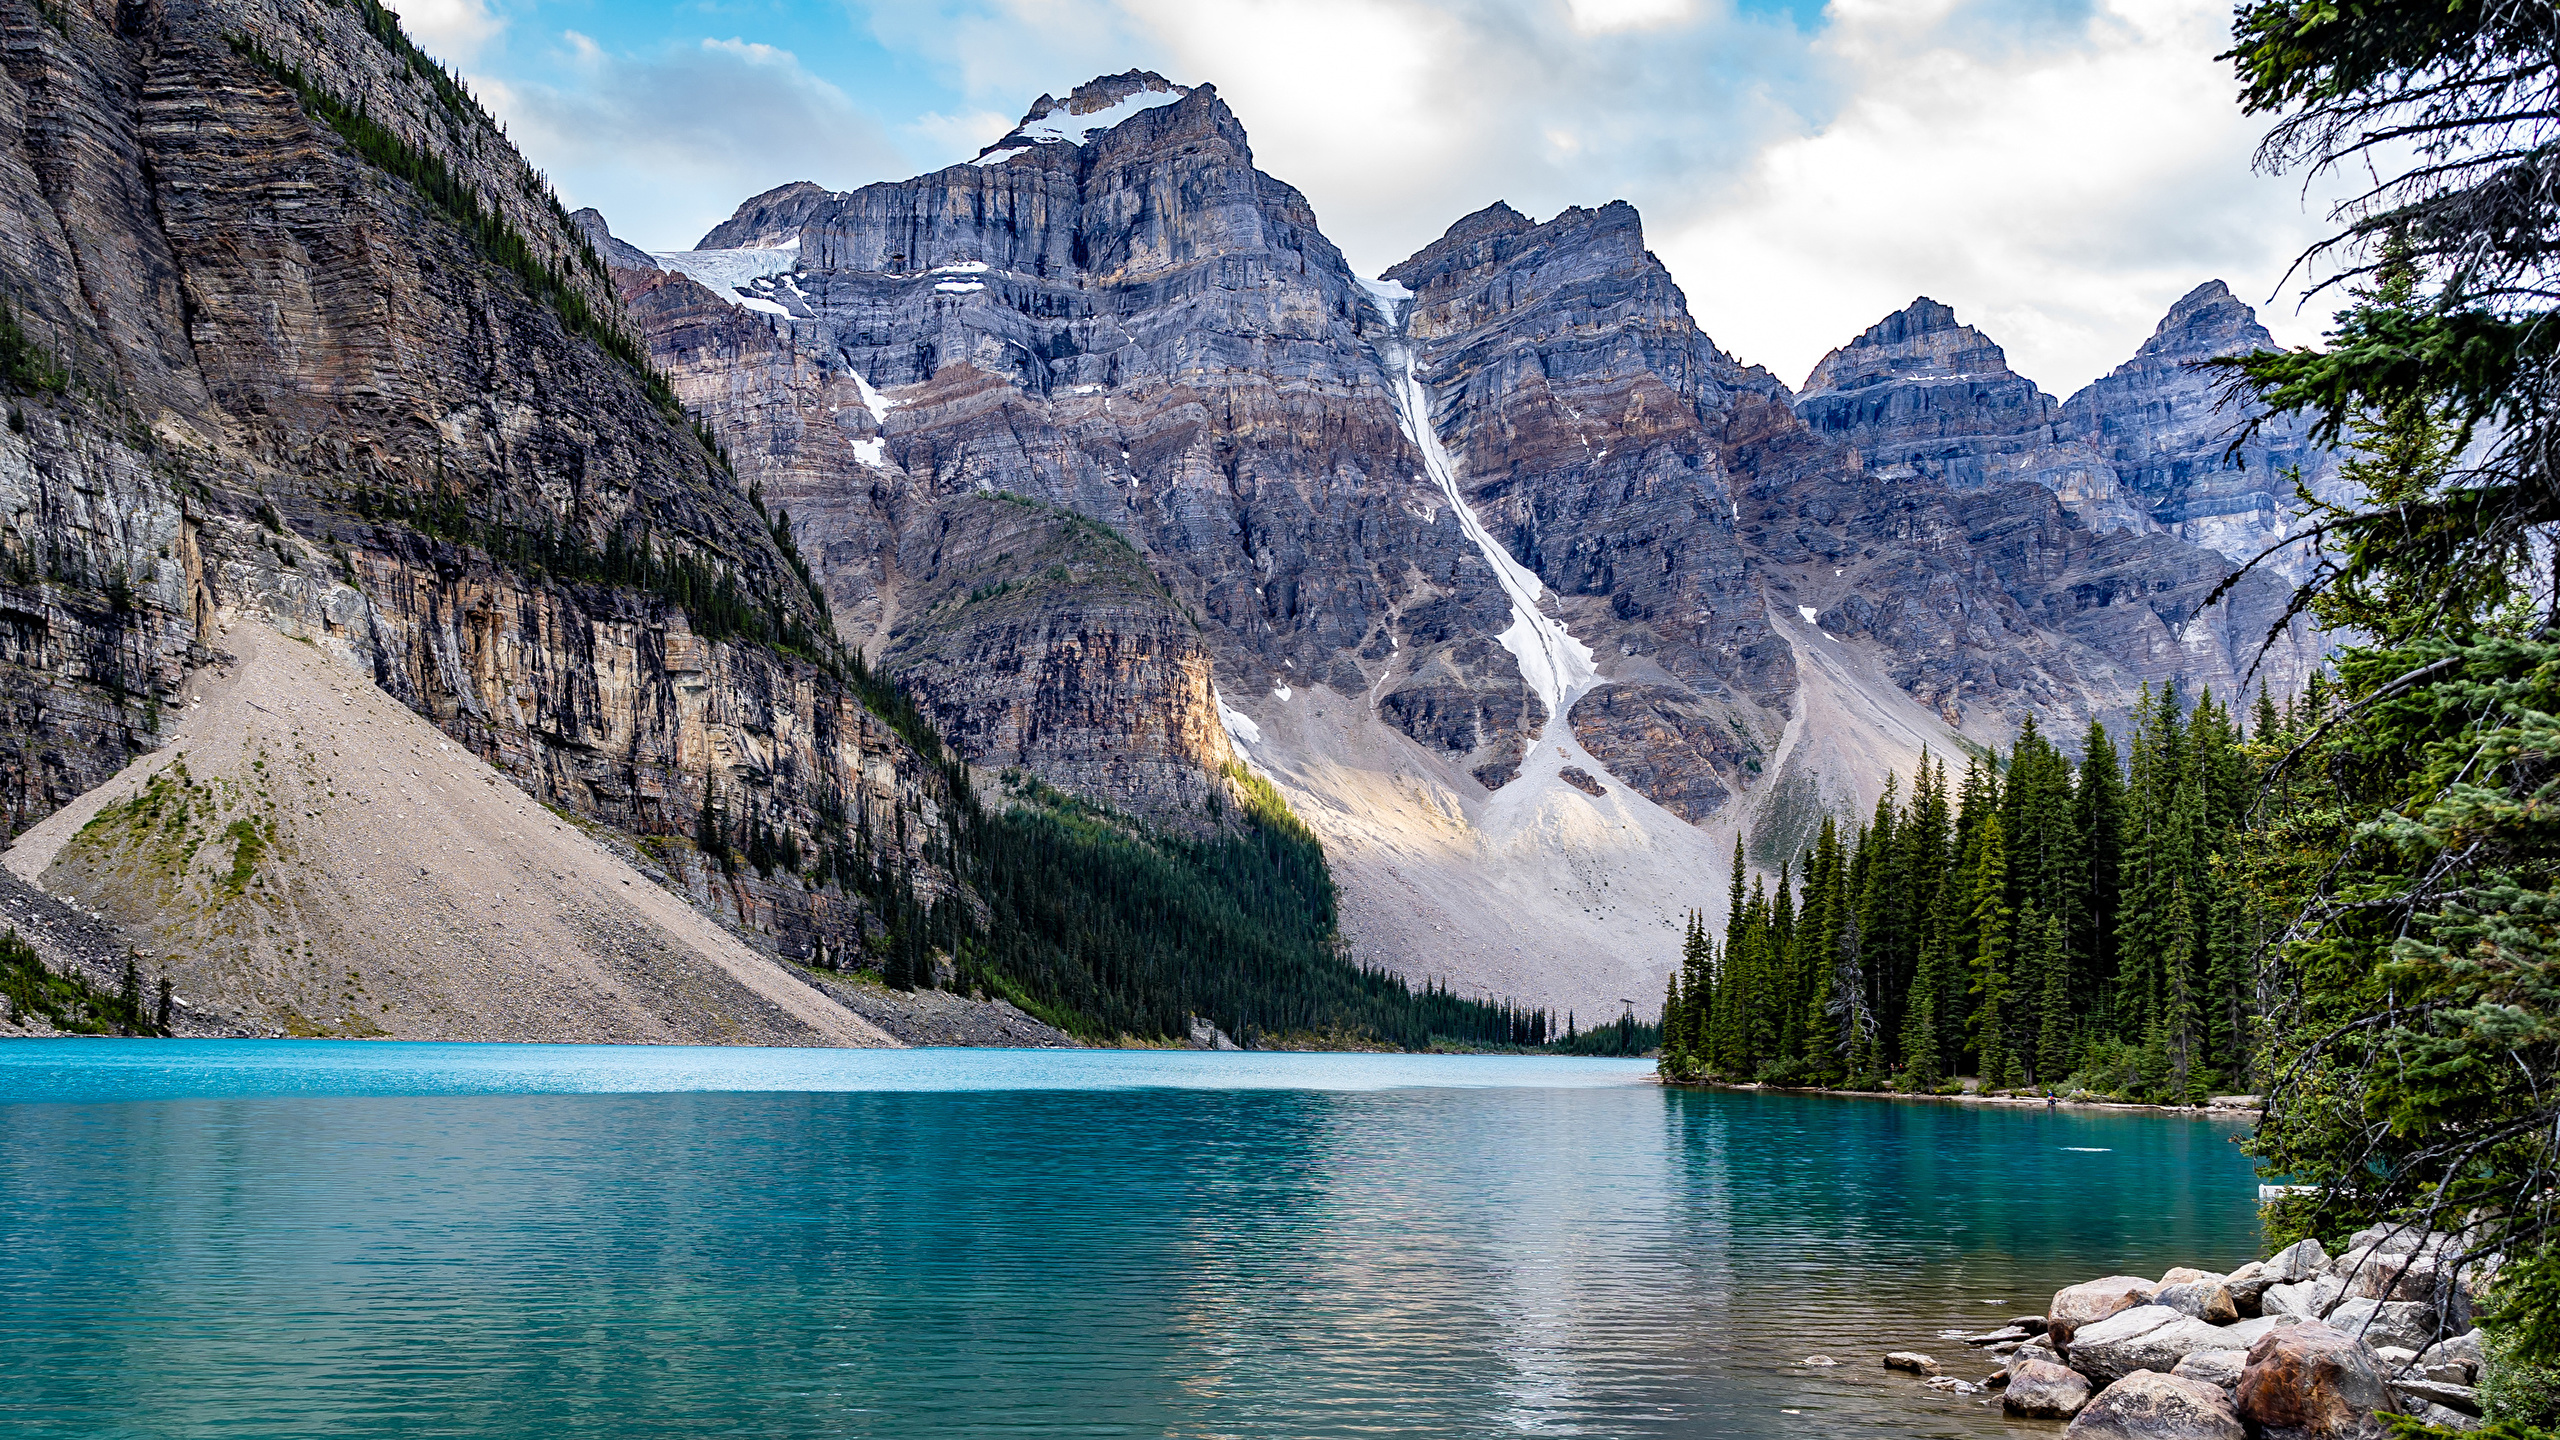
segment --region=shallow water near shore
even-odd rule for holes
[[[2080,1278],[2236,1263],[2256,1253],[2255,1182],[2228,1120],[1660,1089],[1641,1062],[1521,1058],[1042,1051],[776,1051],[284,1042],[0,1041],[0,1430],[15,1436],[1318,1436],[1322,1435],[1955,1436],[2058,1433],[1880,1371],[1885,1349],[1919,1347],[1974,1379],[1993,1365],[1937,1332],[1988,1328]]]

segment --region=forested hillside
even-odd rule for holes
[[[1665,1075],[1931,1091],[1958,1074],[1978,1074],[1986,1087],[2078,1087],[2148,1099],[2189,1100],[2247,1082],[2251,1050],[2253,913],[2230,869],[2260,758],[2228,710],[2207,694],[2186,705],[2167,688],[2144,692],[2126,759],[2102,725],[2090,725],[2076,765],[2028,723],[2010,754],[1970,756],[1959,779],[1938,759],[1887,791],[1871,818],[1846,835],[1831,821],[1801,860],[1745,885],[1738,855],[1721,938],[1695,915],[1665,1002]],[[2262,697],[2254,729],[2263,736],[2283,730],[2280,712]]]

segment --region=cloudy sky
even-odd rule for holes
[[[1823,353],[1921,293],[1947,303],[2006,347],[2013,366],[2060,396],[2126,359],[2175,298],[2206,278],[2224,278],[2285,343],[2313,341],[2330,304],[2300,310],[2285,269],[2319,227],[2320,199],[2248,165],[2261,126],[2238,115],[2221,65],[2230,0],[905,0],[394,0],[412,34],[461,69],[571,206],[597,205],[621,234],[650,249],[686,248],[745,197],[798,178],[840,189],[925,172],[975,155],[1039,95],[1134,66],[1217,87],[1250,133],[1259,167],[1299,187],[1356,266],[1374,275],[1497,198],[1542,220],[1566,206],[1631,200],[1704,328],[1728,350],[1796,384]]]

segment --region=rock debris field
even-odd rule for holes
[[[2455,1265],[2465,1248],[2457,1237],[2412,1227],[2378,1226],[2355,1235],[2347,1251],[2332,1257],[2310,1239],[2224,1274],[2178,1267],[2156,1280],[2119,1274],[2057,1291],[2045,1315],[2022,1316],[1987,1334],[1946,1333],[1942,1338],[2002,1358],[2002,1367],[1979,1380],[1963,1378],[1927,1352],[1897,1351],[1882,1357],[1886,1369],[1921,1377],[1930,1388],[1964,1394],[1996,1392],[2011,1417],[2068,1421],[2066,1436],[2129,1440],[2239,1440],[2249,1436],[2380,1437],[2379,1412],[2400,1413],[2465,1431],[2479,1426],[2482,1349],[2472,1318],[2480,1287],[2496,1272],[2494,1256]],[[1807,1366],[1835,1366],[1832,1357],[1813,1356]]]

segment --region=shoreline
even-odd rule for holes
[[[1972,1091],[1953,1095],[1923,1094],[1885,1090],[1853,1090],[1819,1086],[1791,1086],[1744,1082],[1656,1080],[1663,1088],[1910,1102],[1950,1103],[2015,1108],[2048,1108],[2046,1096],[1984,1095]],[[2143,1102],[2053,1096],[2049,1108],[2090,1111],[2137,1111],[2189,1117],[2244,1119],[2254,1123],[2263,1118],[2263,1107],[2212,1104],[2177,1106]]]

